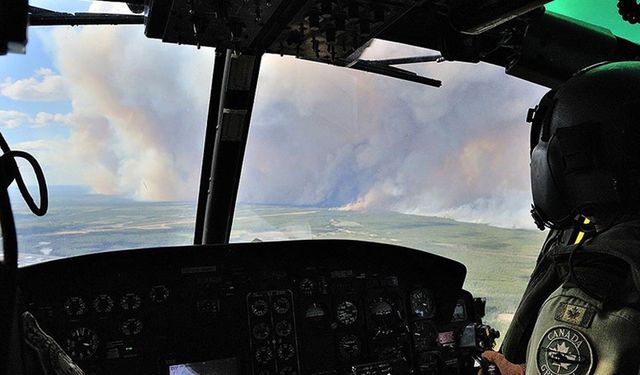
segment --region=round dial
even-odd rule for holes
[[[350,334],[340,337],[338,341],[338,352],[340,357],[344,360],[349,360],[358,357],[361,353],[362,348],[361,341],[355,334]]]
[[[160,304],[166,302],[169,296],[169,291],[165,285],[156,285],[151,288],[149,295],[151,301],[155,303]]]
[[[275,331],[277,335],[281,337],[285,337],[291,334],[292,332],[292,326],[290,322],[285,320],[276,323],[275,327]]]
[[[257,299],[251,304],[250,308],[252,313],[256,316],[261,317],[266,315],[269,311],[269,306],[268,302],[264,299]]]
[[[92,357],[97,351],[99,344],[99,339],[97,334],[91,329],[84,327],[79,327],[71,331],[66,340],[66,351],[72,359],[81,361]]]
[[[305,316],[304,314],[305,319],[316,321],[324,319],[326,316],[326,310],[321,304],[315,303],[310,304],[305,311]]]
[[[255,353],[255,357],[256,361],[262,364],[265,364],[270,362],[273,358],[273,350],[268,346],[260,346],[262,347],[258,347]]]
[[[293,358],[295,354],[295,349],[293,345],[289,343],[285,343],[280,345],[277,349],[277,355],[280,360],[287,361]]]
[[[77,317],[83,315],[85,311],[86,307],[84,300],[80,297],[75,296],[73,297],[68,297],[64,304],[64,309],[67,315],[73,317]]]
[[[269,336],[270,332],[270,327],[265,323],[260,323],[254,326],[252,331],[253,335],[256,339],[263,340],[267,338]]]
[[[305,278],[301,280],[299,284],[299,288],[302,293],[306,295],[310,295],[313,294],[313,289],[314,291],[315,286],[314,282],[311,279]]]
[[[274,306],[274,310],[279,314],[284,314],[288,312],[290,308],[290,304],[289,300],[285,297],[280,297],[275,300],[273,304]]]
[[[132,336],[137,335],[142,331],[143,327],[143,323],[138,319],[134,318],[132,318],[125,320],[121,325],[121,330],[124,335],[128,336]]]
[[[346,326],[351,325],[355,323],[358,317],[358,310],[355,304],[349,301],[343,301],[337,306],[336,311],[336,315],[338,322]]]
[[[421,289],[412,292],[410,297],[411,303],[411,309],[414,315],[419,318],[428,318],[433,316],[435,312],[435,305],[433,297],[431,293],[427,290]]]
[[[120,300],[120,305],[123,310],[131,311],[133,310],[137,310],[141,305],[141,299],[139,295],[135,293],[132,292],[124,294]]]
[[[390,317],[394,313],[394,308],[391,302],[386,299],[382,297],[378,297],[371,302],[369,306],[369,310],[371,315],[375,318],[380,320],[384,320]]]
[[[109,313],[113,310],[114,305],[114,301],[109,295],[105,294],[101,294],[96,297],[93,302],[93,307],[96,312],[100,314],[104,314]]]

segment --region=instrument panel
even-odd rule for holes
[[[462,264],[420,251],[396,246],[356,241],[332,240],[314,240],[132,250],[89,255],[30,266],[20,269],[22,309],[33,313],[39,323],[88,374],[250,374],[254,375],[333,374],[406,374],[470,373],[472,367],[456,344],[468,323],[479,322],[473,297],[462,289],[466,270]]]
[[[146,13],[146,37],[163,39],[163,42],[227,48],[239,51],[257,53],[268,52],[343,65],[353,63],[370,41],[408,12],[423,4],[424,0],[288,0],[221,0],[216,2],[197,0],[176,0],[172,1],[154,1]]]

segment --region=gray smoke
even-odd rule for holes
[[[53,35],[58,67],[67,84],[73,111],[65,117],[72,131],[67,151],[74,160],[83,160],[84,181],[97,192],[126,194],[142,199],[166,200],[193,199],[198,187],[204,130],[214,55],[210,49],[195,52],[195,48],[172,46],[144,37],[142,27],[90,27],[57,29]],[[113,5],[92,5],[92,11],[114,11]]]
[[[545,89],[505,75],[502,68],[481,64],[444,63],[409,66],[422,74],[443,80],[444,86],[438,89],[370,74],[277,56],[264,57],[242,176],[239,199],[244,202],[339,207],[343,209],[380,209],[449,217],[504,226],[529,227],[528,128],[524,121],[526,110],[538,101]],[[140,28],[84,28],[56,31],[55,39],[59,69],[65,78],[74,111],[64,117],[72,130],[68,151],[91,167],[84,180],[98,192],[127,194],[146,199],[194,198],[200,170],[202,143],[212,65],[212,53],[146,40]],[[365,58],[405,56],[433,52],[387,43],[376,42],[367,52]]]
[[[543,88],[506,76],[502,68],[482,64],[478,65],[455,63],[429,64],[411,67],[421,73],[444,81],[443,88],[438,89],[369,74],[276,57],[266,59],[261,78],[242,180],[241,199],[250,202],[319,205],[349,209],[382,209],[421,214],[447,216],[466,221],[482,222],[509,227],[529,227],[528,209],[530,202],[528,171],[528,126],[524,120],[527,109],[535,104],[544,92]],[[433,52],[377,41],[367,52],[367,58],[408,56]]]

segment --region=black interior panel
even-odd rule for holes
[[[476,320],[472,295],[462,290],[466,269],[462,264],[417,250],[383,244],[338,240],[313,240],[131,250],[88,255],[29,266],[20,270],[22,307],[35,315],[44,329],[90,374],[178,374],[187,367],[208,373],[243,374],[367,374],[390,373],[462,373],[468,364],[462,362],[456,342],[465,326]]]

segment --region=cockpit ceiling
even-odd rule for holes
[[[386,27],[417,6],[425,1],[407,0],[364,1],[322,0],[301,1],[279,0],[243,0],[209,1],[176,0],[154,2],[150,9],[146,32],[149,37],[162,38],[165,42],[230,48],[238,51],[269,52],[331,62],[350,62],[358,55],[357,51]]]
[[[447,61],[487,62],[505,67],[507,73],[552,88],[567,79],[578,70],[598,62],[634,59],[640,54],[638,45],[625,39],[640,40],[640,26],[627,24],[617,14],[616,1],[589,0],[588,5],[583,1],[567,0],[407,0],[155,0],[147,4],[145,35],[171,43],[227,48],[241,53],[260,54],[265,52],[286,55],[338,65],[358,68],[358,58],[373,38],[377,38],[439,51]],[[604,21],[603,27],[589,25]]]
[[[415,29],[430,30],[437,24],[436,33],[453,27],[458,32],[469,34],[479,34],[497,25],[538,8],[550,0],[488,0],[482,1],[460,0],[302,0],[232,0],[216,1],[194,0],[157,0],[150,3],[146,28],[146,36],[154,38],[159,38],[166,42],[204,46],[223,47],[245,52],[268,52],[327,62],[339,65],[348,65],[354,62],[371,39],[380,36],[392,25],[411,20]]]

